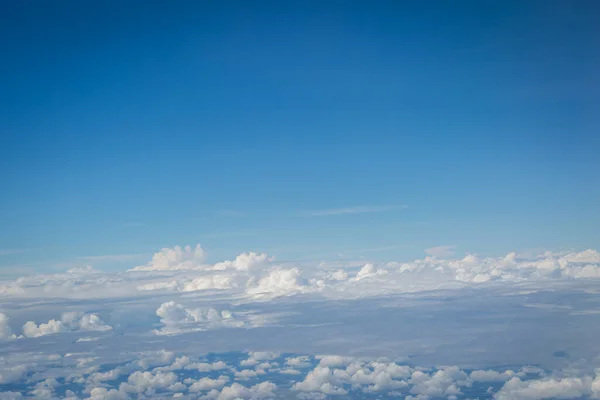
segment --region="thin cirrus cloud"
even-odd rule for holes
[[[369,205],[365,206],[357,206],[337,208],[326,209],[305,211],[303,215],[316,217],[320,217],[342,215],[350,214],[373,213],[384,212],[407,208],[407,205]]]

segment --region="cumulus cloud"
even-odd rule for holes
[[[413,387],[409,390],[412,394],[428,396],[431,397],[454,396],[462,394],[458,386],[470,386],[471,384],[466,373],[462,371],[457,367],[449,367],[438,371],[430,375],[421,371],[416,371],[412,373],[409,382]]]
[[[245,294],[246,301],[267,300],[298,293],[321,293],[327,296],[346,296],[357,297],[396,292],[403,293],[497,282],[513,283],[527,281],[537,282],[566,279],[600,279],[600,255],[595,249],[578,252],[542,253],[535,256],[510,253],[503,257],[483,257],[472,255],[459,259],[444,259],[438,251],[437,257],[427,257],[409,262],[389,262],[385,264],[366,263],[357,273],[352,265],[332,271],[304,263],[289,267],[274,264],[272,256],[250,252],[241,254],[233,260],[220,262],[213,265],[204,264],[204,250],[198,245],[194,247],[164,249],[157,253],[147,265],[136,267],[126,273],[107,274],[98,272],[84,273],[76,272],[64,274],[30,276],[0,284],[0,296],[11,298],[24,297],[54,297],[91,298],[117,297],[130,295],[147,296],[153,291],[190,292],[216,290],[233,295]]]
[[[145,372],[137,371],[129,376],[126,383],[121,383],[120,388],[121,392],[134,393],[144,393],[148,395],[153,395],[156,389],[169,389],[175,385],[178,381],[177,375],[172,372],[162,373],[164,372],[158,372],[154,373],[146,371]]]
[[[245,292],[255,298],[272,298],[289,295],[300,292],[304,289],[300,276],[300,270],[297,268],[284,269],[278,268],[273,270],[267,275],[260,279],[254,284],[252,280],[248,282],[248,287]]]
[[[229,376],[222,375],[216,379],[212,379],[207,377],[202,378],[199,380],[194,382],[188,389],[190,392],[194,393],[216,389],[219,389],[229,382]]]
[[[370,263],[368,263],[363,266],[352,280],[357,281],[364,279],[374,277],[378,275],[384,275],[388,274],[388,271],[384,269],[377,269],[374,264]]]
[[[202,269],[207,267],[203,263],[205,260],[206,256],[205,252],[199,244],[194,248],[187,246],[183,247],[177,246],[173,248],[164,248],[160,251],[154,254],[151,261],[146,265],[134,267],[131,271],[144,271],[187,270]]]
[[[261,351],[249,351],[248,354],[248,358],[240,362],[240,366],[253,366],[258,364],[263,361],[269,361],[275,359],[279,357],[279,353],[275,352]]]
[[[78,312],[68,312],[63,313],[60,320],[51,319],[46,323],[41,323],[38,325],[33,321],[26,322],[23,326],[23,335],[26,337],[33,338],[62,332],[73,331],[105,331],[110,330],[113,328],[106,324],[95,314],[86,314]]]
[[[470,380],[478,382],[503,382],[508,380],[516,374],[513,371],[509,370],[503,372],[499,372],[492,370],[475,370],[470,373]]]
[[[597,375],[595,379],[589,376],[539,379],[522,381],[519,377],[514,377],[504,384],[500,391],[493,396],[497,400],[531,400],[554,399],[572,399],[585,397],[600,398],[600,377]]]
[[[217,263],[211,268],[214,270],[227,270],[248,271],[263,268],[269,265],[274,259],[270,257],[264,253],[258,254],[254,252],[249,252],[247,253],[243,253],[239,255],[232,261],[226,261]]]
[[[268,381],[257,384],[251,387],[247,387],[237,383],[234,383],[230,386],[224,387],[220,392],[215,389],[202,398],[207,399],[225,400],[246,399],[266,399],[274,396],[274,392],[277,387],[274,383]]]
[[[230,311],[226,310],[219,311],[213,308],[209,308],[203,309],[199,308],[193,309],[186,309],[180,304],[171,301],[162,304],[156,311],[156,315],[160,317],[163,328],[154,332],[160,335],[169,335],[202,330],[222,328],[238,328],[244,326],[244,322],[235,319],[233,315]]]

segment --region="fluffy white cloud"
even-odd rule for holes
[[[146,265],[134,267],[131,271],[145,271],[186,270],[203,269],[207,267],[203,263],[206,257],[205,252],[199,244],[194,248],[187,246],[183,247],[177,246],[173,248],[164,248],[160,251],[154,254],[151,261]]]
[[[233,276],[218,274],[213,274],[215,275],[210,275],[199,277],[183,283],[181,287],[180,291],[187,292],[200,290],[219,289],[228,289],[234,287]]]
[[[290,357],[286,358],[285,363],[290,366],[302,368],[311,366],[311,358],[308,356],[297,356],[295,357]]]
[[[60,320],[51,319],[46,323],[41,323],[38,325],[33,321],[26,322],[23,326],[23,332],[24,336],[32,338],[68,331],[105,331],[113,329],[108,325],[107,325],[95,314],[86,314],[78,312],[69,312],[63,313]]]
[[[214,308],[200,309],[202,308],[192,309],[186,309],[180,304],[171,301],[162,304],[156,311],[156,315],[161,318],[161,323],[165,326],[160,330],[155,330],[155,334],[164,335],[176,334],[201,330],[223,328],[238,328],[244,326],[244,322],[235,319],[231,312],[227,310],[218,311]]]
[[[514,377],[504,384],[500,391],[493,397],[497,400],[531,400],[554,399],[572,399],[590,396],[594,398],[600,398],[600,378],[593,379],[592,377],[586,376],[581,378],[577,377],[568,377],[557,379],[552,378],[531,380],[522,381],[519,377]]]
[[[188,390],[193,393],[215,389],[219,389],[223,387],[230,380],[228,376],[223,375],[216,379],[212,379],[207,377],[202,378],[191,385]]]
[[[345,376],[341,377],[335,374],[333,370],[327,367],[318,366],[307,374],[307,375],[303,381],[295,383],[292,387],[292,390],[308,392],[321,392],[330,395],[344,395],[348,392],[341,387],[340,386],[346,381]]]
[[[370,263],[368,263],[363,266],[359,271],[353,280],[358,281],[364,279],[373,277],[379,275],[383,275],[388,274],[388,271],[384,269],[377,269],[374,264]]]
[[[460,395],[461,393],[459,386],[470,386],[471,382],[465,372],[456,367],[448,367],[431,374],[432,375],[419,371],[412,372],[409,382],[412,386],[410,390],[412,394],[434,397]]]
[[[278,268],[273,270],[267,275],[259,280],[255,285],[252,279],[248,284],[246,292],[254,298],[273,298],[293,294],[302,291],[304,288],[301,281],[300,274],[300,270],[297,268],[283,269]]]
[[[277,386],[273,383],[268,381],[260,383],[249,388],[237,383],[234,383],[230,386],[224,387],[220,392],[215,389],[202,398],[209,399],[224,400],[247,399],[263,399],[273,397]]]
[[[214,270],[226,270],[249,271],[264,268],[268,266],[273,259],[264,253],[258,254],[254,252],[250,252],[246,253],[239,254],[233,261],[226,261],[217,263],[211,268]]]
[[[341,269],[339,269],[335,271],[328,275],[328,279],[331,280],[339,281],[343,281],[347,280],[349,275],[348,274],[345,270]]]
[[[32,338],[38,337],[51,334],[63,332],[67,330],[64,324],[60,321],[52,319],[45,323],[41,323],[38,325],[33,321],[26,322],[23,326],[23,332],[24,336]]]
[[[319,361],[319,365],[326,367],[344,367],[351,363],[355,360],[354,357],[339,356],[333,355],[319,355],[315,357]]]
[[[509,370],[501,373],[493,370],[475,370],[470,373],[470,377],[472,381],[481,382],[503,382],[508,380],[516,374],[513,371]]]
[[[85,400],[127,400],[130,398],[127,394],[115,389],[107,389],[102,387],[93,388],[90,392],[90,396]]]
[[[255,351],[249,351],[248,354],[248,358],[240,362],[240,366],[253,366],[263,361],[267,361],[272,360],[279,357],[279,353],[275,352]]]
[[[200,362],[198,363],[192,363],[184,367],[189,370],[196,370],[200,372],[204,372],[217,371],[227,369],[230,367],[223,361],[215,361],[217,362],[209,363]]]
[[[154,373],[146,371],[147,372],[136,371],[129,376],[126,383],[122,383],[120,386],[120,391],[131,393],[145,393],[149,395],[152,395],[156,389],[168,389],[177,383],[178,379],[177,375],[172,372],[162,373],[164,372],[158,372]]]

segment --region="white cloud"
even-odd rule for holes
[[[493,370],[476,370],[471,372],[469,376],[470,376],[471,380],[478,382],[503,382],[508,380],[516,374],[513,371],[509,370],[501,373]]]
[[[273,259],[264,253],[258,254],[254,252],[250,252],[248,253],[243,253],[237,256],[235,260],[231,261],[226,261],[217,263],[211,268],[214,270],[228,270],[247,271],[254,270],[267,267]]]
[[[581,378],[577,377],[554,378],[530,380],[522,381],[519,377],[514,377],[504,384],[500,391],[493,396],[497,400],[531,400],[554,399],[571,399],[592,396],[595,398],[600,398],[600,391],[595,389],[600,389],[600,378],[596,377],[595,381],[592,377],[586,376]]]
[[[233,285],[231,276],[219,274],[211,275],[197,278],[185,283],[181,289],[181,291],[185,292],[201,290],[216,289],[227,289],[232,288]]]
[[[127,400],[130,398],[127,394],[115,389],[107,389],[102,387],[93,388],[90,392],[90,397],[86,400]]]
[[[341,269],[338,269],[338,270],[328,275],[328,278],[331,280],[340,281],[344,281],[348,279],[348,274],[345,270]]]
[[[328,367],[318,366],[307,374],[307,375],[303,381],[295,383],[292,387],[292,390],[308,392],[321,392],[330,395],[343,395],[348,393],[343,388],[335,385],[336,384],[342,384],[344,381],[335,375],[333,370]]]
[[[219,389],[229,382],[229,377],[223,375],[216,379],[213,379],[205,377],[195,382],[190,386],[188,390],[193,393],[215,389]]]
[[[319,355],[315,357],[319,361],[319,365],[327,367],[344,367],[356,360],[352,357],[343,356],[335,355]]]
[[[300,270],[297,268],[284,269],[279,268],[272,270],[268,275],[258,280],[257,284],[253,284],[253,281],[249,281],[249,286],[245,292],[256,298],[273,298],[293,294],[302,291],[304,287],[301,282],[300,274]]]
[[[33,338],[68,331],[105,331],[113,329],[108,325],[107,325],[95,314],[87,314],[76,312],[66,312],[68,313],[63,313],[60,320],[51,319],[46,323],[41,323],[38,325],[33,321],[26,322],[23,326],[23,333],[25,337]]]
[[[275,352],[261,351],[249,351],[248,354],[248,358],[240,362],[240,366],[253,366],[258,364],[263,361],[269,361],[275,359],[279,357],[279,353]]]
[[[262,399],[274,397],[274,392],[277,387],[274,383],[268,381],[260,383],[249,388],[237,383],[234,383],[230,386],[226,386],[219,392],[216,390],[211,391],[203,398],[210,399],[224,400],[247,399]]]
[[[51,334],[63,332],[67,330],[62,322],[52,319],[45,323],[41,323],[38,325],[33,321],[26,322],[23,326],[23,332],[24,336],[32,338],[43,336]]]
[[[254,370],[248,369],[242,369],[244,370],[234,372],[234,376],[238,379],[245,380],[256,377],[256,376],[264,374],[265,373],[261,371],[259,372]]]
[[[156,315],[161,318],[161,322],[164,326],[162,329],[153,331],[157,334],[162,335],[169,335],[202,330],[222,328],[238,328],[244,326],[244,322],[236,319],[230,311],[226,310],[219,311],[213,308],[209,308],[203,309],[199,308],[193,309],[186,309],[180,304],[171,301],[162,304],[156,311]]]
[[[290,357],[286,358],[285,363],[286,364],[290,366],[295,367],[303,368],[311,366],[311,358],[308,356],[297,356],[295,357]]]
[[[377,269],[374,264],[370,263],[368,263],[363,266],[359,271],[353,280],[357,281],[368,278],[374,277],[378,275],[384,275],[388,274],[388,271],[383,269]]]
[[[176,270],[189,270],[202,269],[206,267],[203,263],[206,257],[205,252],[199,244],[194,248],[187,246],[183,247],[177,246],[173,248],[164,248],[160,251],[154,254],[151,261],[146,265],[134,267],[131,271],[153,271]]]
[[[462,394],[458,386],[470,386],[471,382],[466,374],[456,367],[449,367],[435,372],[430,375],[421,371],[416,371],[412,373],[409,382],[412,386],[410,390],[411,394],[422,395],[432,397],[437,397],[457,395]]]
[[[119,386],[121,391],[129,393],[141,393],[148,392],[149,396],[153,394],[152,390],[159,389],[167,389],[177,383],[178,379],[177,375],[172,372],[162,373],[164,372],[158,372],[154,373],[146,371],[147,372],[136,371],[129,376],[126,383],[123,383]]]
[[[204,372],[217,371],[227,369],[230,367],[223,361],[217,361],[212,363],[202,363],[204,362],[197,363],[193,363],[186,366],[186,369],[191,370],[196,370],[200,372]]]

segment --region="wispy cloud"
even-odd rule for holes
[[[323,216],[331,216],[349,214],[370,213],[383,212],[406,208],[409,206],[405,205],[382,205],[376,206],[370,205],[372,206],[357,206],[338,208],[327,209],[306,211],[302,213],[304,215],[316,217]]]
[[[81,256],[76,259],[89,262],[96,262],[100,263],[107,262],[122,262],[139,259],[146,257],[148,257],[148,254],[114,254],[112,255],[107,255],[85,256]]]
[[[440,246],[437,246],[425,249],[425,253],[431,256],[438,257],[447,257],[451,256],[455,254],[455,248],[458,246],[452,245],[444,245]]]

